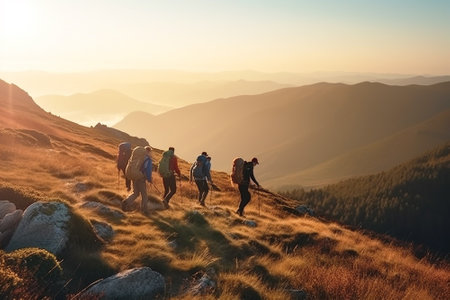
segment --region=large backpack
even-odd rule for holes
[[[147,155],[147,150],[145,150],[145,148],[141,146],[138,146],[133,149],[132,153],[125,170],[125,175],[128,179],[135,180],[141,179],[145,177],[144,173],[142,171],[143,164]]]
[[[128,142],[121,142],[118,147],[117,166],[118,169],[121,170],[125,171],[128,161],[131,156],[131,152],[132,152],[131,148],[131,144]]]
[[[173,173],[170,169],[170,161],[174,154],[175,153],[171,150],[166,150],[162,155],[162,157],[158,165],[158,171],[160,175],[164,178],[168,178],[169,176],[173,174]]]
[[[204,179],[207,173],[206,158],[204,155],[199,155],[201,156],[198,156],[192,171],[193,177],[199,179]]]
[[[240,184],[243,182],[244,178],[243,173],[244,165],[245,161],[241,158],[239,157],[234,159],[233,158],[232,167],[232,171],[230,175],[231,181],[231,182],[236,184]]]

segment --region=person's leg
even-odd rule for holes
[[[164,192],[163,197],[164,198],[166,197],[169,192],[169,178],[167,178],[163,177]]]
[[[131,180],[127,178],[126,177],[125,173],[125,169],[122,169],[123,174],[125,178],[125,182],[127,190],[128,191],[132,190],[131,189]]]
[[[147,194],[146,183],[145,179],[143,179],[138,181],[139,191],[140,194],[142,198],[141,201],[141,211],[143,214],[147,213],[147,208],[148,198]]]
[[[205,205],[205,201],[208,194],[209,190],[208,184],[206,180],[202,180],[202,197],[201,201],[200,201],[203,206]]]
[[[173,195],[176,193],[176,182],[175,175],[171,175],[168,179],[168,183],[170,191],[169,192],[166,196],[165,195],[164,201],[168,204]]]
[[[202,194],[202,180],[195,180],[195,182],[198,188],[198,200],[201,204]]]
[[[239,209],[238,207],[237,213],[242,216],[244,207],[247,203],[247,198],[246,194],[248,191],[248,185],[242,184],[239,185],[239,190],[241,198],[241,200],[239,204]]]
[[[132,182],[133,188],[133,193],[129,195],[126,199],[122,201],[122,210],[127,210],[128,208],[140,194],[140,190],[138,184],[138,182],[133,180]]]

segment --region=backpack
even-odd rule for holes
[[[170,150],[166,150],[162,155],[162,157],[158,165],[158,171],[161,177],[166,178],[173,174],[173,173],[170,169],[170,161],[174,154],[173,151]]]
[[[203,155],[199,155],[201,156],[198,156],[195,164],[192,171],[193,177],[197,179],[202,179],[206,176],[207,172],[206,157]]]
[[[242,183],[244,178],[243,175],[244,164],[245,162],[242,158],[238,157],[238,158],[233,159],[232,166],[232,171],[230,175],[231,181],[231,182],[236,184],[240,184]]]
[[[132,152],[131,148],[131,144],[128,142],[121,142],[118,147],[117,166],[118,169],[121,170],[125,171],[128,161],[131,156],[131,152]]]
[[[125,170],[125,175],[128,179],[135,180],[141,179],[145,177],[144,173],[142,171],[142,167],[146,157],[147,157],[147,150],[145,150],[145,148],[141,146],[138,146],[133,149],[132,153]]]

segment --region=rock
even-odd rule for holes
[[[6,214],[13,212],[17,209],[16,208],[15,204],[10,202],[6,200],[1,200],[0,203],[0,219],[4,218]]]
[[[102,222],[97,221],[95,220],[91,220],[94,230],[94,232],[104,240],[109,241],[112,239],[115,233],[113,229],[109,224]]]
[[[245,225],[249,227],[257,227],[257,223],[255,221],[251,220],[245,220],[243,221],[244,225]]]
[[[21,220],[23,215],[23,211],[21,210],[16,210],[12,212],[5,215],[3,219],[0,220],[0,232],[4,232],[12,228],[15,230],[15,229]]]
[[[290,294],[292,300],[303,300],[307,299],[307,294],[306,292],[302,290],[293,289],[289,289],[285,291]]]
[[[163,203],[163,202],[148,201],[147,204],[148,209],[151,210],[164,210],[166,209]]]
[[[93,201],[87,201],[89,202],[84,202],[81,206],[82,208],[86,208],[94,210],[100,215],[107,217],[111,217],[115,219],[124,219],[125,217],[124,213],[118,210],[114,209],[112,209],[101,203]]]
[[[80,295],[80,299],[89,299],[91,298],[100,299],[160,299],[156,297],[163,299],[165,291],[165,282],[163,276],[147,267],[141,267],[127,270],[102,280],[96,283]]]
[[[305,205],[300,205],[295,208],[297,212],[298,212],[303,215],[308,215],[313,216],[315,215],[314,210]]]
[[[216,277],[215,270],[211,268],[198,280],[198,282],[190,289],[190,293],[193,295],[204,295],[208,293],[211,293],[216,287],[216,283],[214,279],[212,279]]]
[[[178,242],[177,244],[176,240],[171,240],[173,241],[168,242],[168,246],[175,250],[178,246]]]
[[[27,248],[31,247],[42,248],[56,255],[60,253],[65,247],[68,240],[68,232],[70,216],[68,208],[66,204],[58,202],[43,202],[39,201],[32,204],[23,212],[23,217],[18,226],[5,250],[10,251],[22,248]]]
[[[16,229],[22,218],[23,212],[22,210],[15,210],[15,211],[7,214],[4,218],[0,220],[0,248],[2,248],[7,245],[7,244],[13,235]]]

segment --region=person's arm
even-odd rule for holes
[[[152,182],[152,160],[148,158],[148,159],[145,160],[144,165],[144,172],[146,179],[148,182]]]
[[[259,187],[259,184],[256,179],[254,175],[253,168],[254,167],[250,168],[250,177],[255,184]]]
[[[193,168],[195,167],[196,163],[195,162],[191,165],[190,172],[190,182],[192,182],[193,176]]]
[[[175,171],[178,175],[179,176],[181,177],[181,173],[179,169],[177,161],[177,157],[174,155],[171,160],[170,162],[171,164],[171,169]]]
[[[212,182],[210,171],[210,165],[206,164],[205,166],[206,170],[206,177],[209,182]]]

